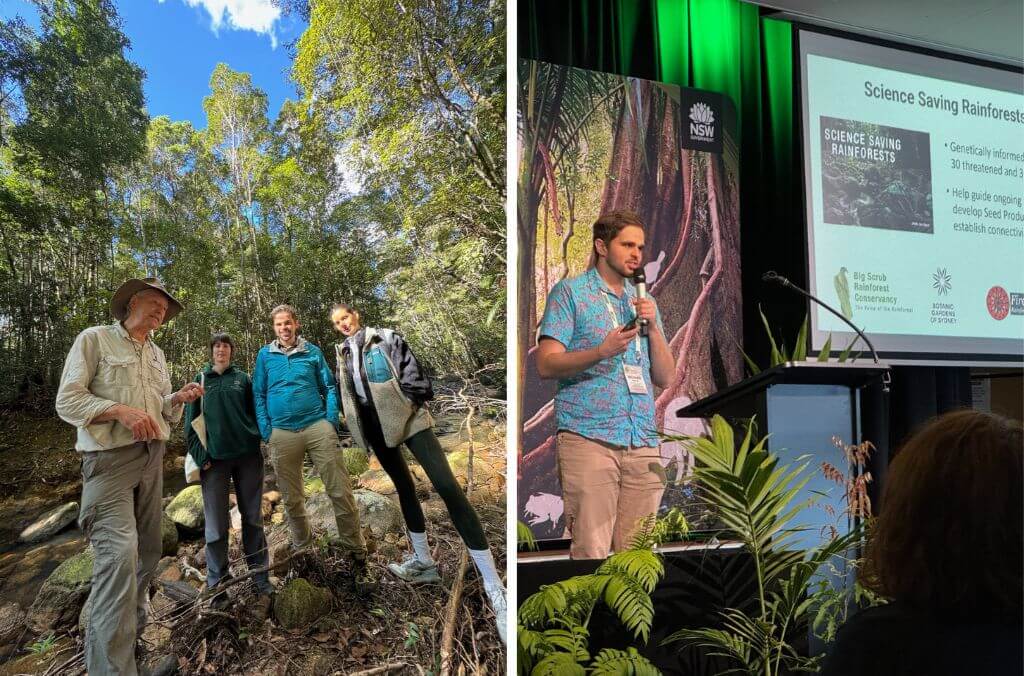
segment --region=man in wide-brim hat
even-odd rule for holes
[[[119,320],[113,324],[91,327],[79,334],[67,356],[55,405],[60,418],[77,428],[76,449],[81,453],[83,482],[79,524],[88,537],[95,556],[88,628],[85,643],[86,666],[90,674],[137,674],[134,645],[145,624],[148,582],[161,555],[162,460],[171,425],[181,419],[184,404],[202,396],[201,385],[191,382],[174,393],[164,355],[149,335],[183,308],[156,278],[130,279],[119,287],[111,301],[111,312]]]

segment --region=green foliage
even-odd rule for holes
[[[421,631],[417,623],[409,621],[406,627],[406,638],[403,645],[406,650],[409,650],[415,647],[421,639]]]
[[[50,651],[54,646],[56,642],[56,637],[52,634],[50,634],[31,644],[27,648],[28,652],[37,655],[43,655]]]
[[[588,650],[589,633],[587,627],[596,604],[601,601],[610,608],[635,639],[647,642],[654,616],[650,594],[665,572],[660,556],[652,551],[654,525],[649,521],[642,527],[633,544],[633,548],[612,555],[591,575],[577,576],[543,587],[520,605],[518,613],[517,654],[520,674],[555,674],[586,673],[585,665],[590,662],[590,670],[600,669],[597,673],[654,674],[658,671],[632,647],[627,651],[603,651],[593,659]]]
[[[302,100],[285,102],[275,120],[268,118],[267,97],[247,74],[218,63],[203,102],[207,128],[146,114],[142,93],[143,71],[125,57],[128,45],[112,0],[55,0],[35,3],[41,16],[38,32],[19,19],[0,20],[0,365],[0,403],[18,400],[49,409],[67,349],[82,328],[111,321],[108,304],[113,291],[128,277],[159,276],[187,309],[154,336],[168,357],[174,386],[191,379],[208,358],[206,341],[213,330],[229,331],[237,341],[236,363],[250,369],[259,348],[272,338],[268,310],[283,301],[298,307],[303,334],[333,359],[335,333],[327,313],[334,302],[345,301],[360,309],[365,324],[392,327],[404,335],[422,362],[436,374],[466,378],[488,364],[489,385],[504,385],[505,326],[504,141],[504,6],[481,0],[446,5],[417,0],[399,6],[380,0],[337,0],[314,3],[292,71]]]
[[[654,529],[654,539],[659,543],[678,541],[686,539],[690,531],[690,526],[683,511],[677,507],[673,507],[667,512],[665,516],[659,518],[655,524]]]
[[[611,649],[602,649],[593,660],[590,672],[592,675],[607,676],[656,676],[660,673],[658,669],[632,647],[628,647],[626,651]]]
[[[504,364],[504,325],[495,319],[504,315],[505,282],[504,153],[504,3],[479,0],[449,4],[415,0],[397,5],[386,0],[328,0],[312,4],[308,29],[299,41],[292,75],[302,88],[309,106],[328,128],[352,173],[357,173],[364,192],[386,195],[390,210],[377,223],[379,237],[388,238],[382,252],[390,271],[381,276],[391,290],[393,320],[437,370],[465,375],[490,364]]]
[[[862,609],[886,604],[888,600],[860,584],[859,580],[855,580],[852,592],[844,590],[837,590],[830,586],[825,579],[820,579],[814,587],[813,593],[817,601],[817,609],[811,626],[816,635],[828,644],[835,640],[838,630],[846,620],[852,607]],[[838,575],[842,573],[832,562],[827,563],[831,575]],[[846,563],[856,570],[862,561],[855,559]]]
[[[537,544],[534,536],[529,526],[521,521],[517,521],[517,540],[520,548],[530,550],[537,550]]]
[[[787,350],[784,342],[777,343],[766,316],[759,306],[759,313],[771,348],[769,368],[790,362],[798,362],[805,361],[807,357],[807,337],[809,322],[809,317],[806,315],[801,325],[792,351]],[[817,362],[826,362],[830,359],[832,338],[830,334],[817,358]],[[757,364],[746,352],[740,349],[751,375],[757,375],[762,369]],[[858,338],[855,336],[848,346],[841,352],[837,359],[837,363],[844,363],[849,359],[852,349]]]
[[[752,611],[724,607],[718,612],[721,626],[677,631],[666,642],[682,641],[735,664],[737,673],[774,675],[799,670],[814,670],[816,661],[799,655],[791,645],[792,633],[811,622],[823,599],[814,591],[816,573],[850,551],[861,539],[861,525],[854,525],[847,534],[801,552],[795,540],[805,529],[795,522],[812,501],[795,502],[796,496],[809,479],[808,463],[799,458],[797,466],[779,464],[779,458],[766,450],[766,437],[754,442],[752,421],[738,444],[730,425],[718,415],[711,420],[711,437],[674,437],[669,439],[685,443],[698,462],[694,477],[714,505],[728,537],[739,540],[753,561],[757,592]]]

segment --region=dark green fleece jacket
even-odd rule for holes
[[[251,380],[247,374],[231,365],[221,375],[208,363],[204,368],[206,392],[204,396],[186,405],[184,420],[187,448],[198,466],[202,467],[208,459],[229,459],[260,451],[260,436],[256,418]],[[204,449],[191,425],[192,420],[199,416],[202,411],[206,425],[208,447]],[[201,381],[198,374],[194,382]]]

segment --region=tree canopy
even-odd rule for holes
[[[309,22],[295,46],[292,76],[301,93],[270,120],[267,98],[248,75],[221,63],[214,68],[203,104],[207,128],[147,114],[141,89],[145,73],[124,55],[129,45],[112,0],[35,0],[41,19],[37,32],[18,19],[0,22],[0,375],[0,402],[47,399],[58,380],[67,348],[82,328],[109,321],[108,299],[125,278],[158,275],[187,308],[157,334],[179,382],[205,361],[210,331],[227,330],[237,337],[241,365],[249,366],[258,348],[272,337],[268,313],[279,302],[297,306],[305,335],[323,346],[335,340],[327,313],[334,302],[345,301],[361,309],[365,322],[397,328],[435,373],[466,377],[486,365],[504,363],[505,235],[504,204],[504,6],[501,2],[414,0],[329,0],[283,3]]]

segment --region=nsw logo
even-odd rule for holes
[[[691,106],[689,111],[690,125],[690,135],[693,140],[698,140],[706,142],[714,142],[715,118],[713,110],[705,102],[696,102]]]

